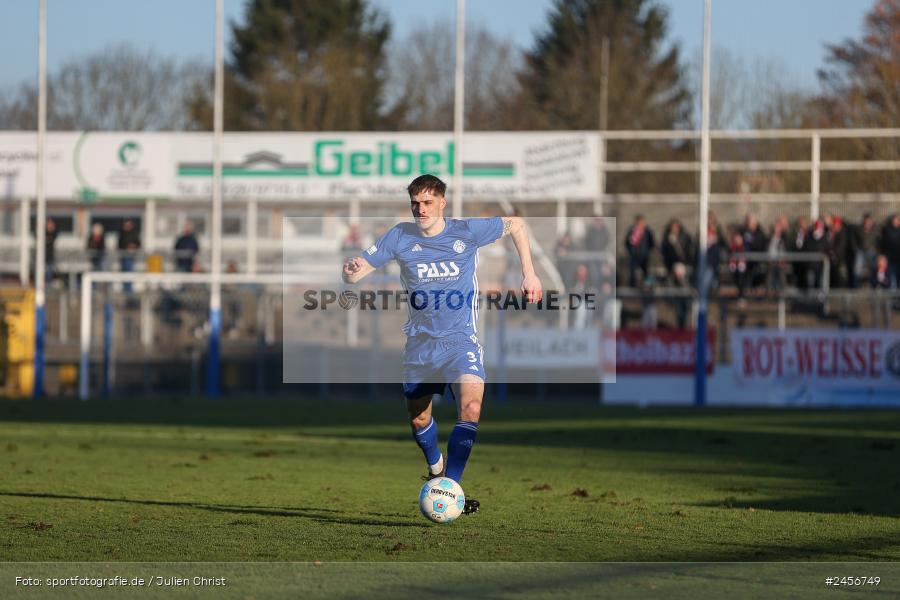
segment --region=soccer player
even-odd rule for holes
[[[479,248],[507,235],[512,236],[522,267],[522,292],[528,302],[538,302],[542,296],[542,285],[533,267],[527,228],[523,220],[516,216],[457,220],[444,218],[446,184],[434,175],[421,175],[407,186],[414,223],[400,223],[388,231],[360,256],[348,259],[343,266],[343,281],[354,284],[392,260],[398,261],[410,309],[404,331],[407,336],[403,367],[403,390],[414,439],[423,452],[428,465],[427,479],[443,476],[460,481],[475,440],[479,422],[485,382],[482,348],[477,337],[478,287],[476,272]],[[438,448],[438,425],[432,415],[432,396],[449,392],[457,403],[458,420],[450,434],[446,458]],[[476,513],[480,503],[467,495],[464,514]]]

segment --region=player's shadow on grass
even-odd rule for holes
[[[312,507],[277,507],[234,505],[185,501],[172,501],[141,499],[117,498],[36,492],[20,492],[0,491],[0,496],[13,497],[117,503],[192,509],[234,514],[267,516],[268,517],[292,517],[321,522],[358,525],[424,528],[429,526],[409,520],[395,520],[402,515],[389,515],[382,513],[348,512],[335,509]],[[360,514],[375,517],[392,517],[383,519],[361,518]]]

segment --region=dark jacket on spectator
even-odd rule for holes
[[[881,253],[886,256],[891,267],[895,272],[900,269],[900,227],[894,227],[890,220],[883,228],[881,234]]]
[[[178,270],[184,272],[191,272],[195,255],[199,252],[199,245],[194,233],[180,235],[175,244],[176,257],[175,262]]]
[[[804,246],[803,252],[825,252],[827,248],[828,236],[823,224],[818,220],[808,231]]]
[[[714,283],[718,281],[718,275],[720,267],[727,254],[727,249],[728,243],[721,228],[717,225],[708,227],[707,240],[707,267],[713,274]]]
[[[858,240],[860,249],[867,254],[873,255],[878,252],[880,245],[880,236],[881,232],[878,226],[874,224],[867,230],[862,224],[858,228]]]
[[[600,252],[612,249],[608,248],[609,238],[609,232],[601,220],[600,224],[594,223],[588,230],[585,236],[584,242],[585,250],[592,252]]]
[[[58,230],[54,229],[47,229],[45,233],[45,262],[52,265],[55,261],[55,245],[58,233]]]
[[[681,228],[677,233],[674,233],[670,229],[663,238],[661,249],[662,258],[668,274],[672,276],[674,264],[679,262],[689,266],[694,265],[694,245],[690,236]]]
[[[105,252],[105,243],[104,236],[94,236],[92,235],[87,238],[86,249],[90,251],[91,256],[96,257],[102,257]]]
[[[761,227],[756,227],[755,229],[745,228],[742,231],[744,242],[744,251],[749,252],[766,252],[768,245],[768,239]]]
[[[130,230],[120,230],[118,237],[118,242],[117,246],[119,250],[135,249],[139,249],[141,246],[140,233],[134,228]]]
[[[826,251],[831,265],[831,285],[837,287],[845,287],[849,281],[851,276],[850,272],[854,264],[857,245],[854,232],[838,219],[836,219],[827,235]]]
[[[635,226],[631,226],[628,231],[625,238],[625,248],[631,256],[638,258],[647,258],[654,247],[655,249],[655,241],[653,233],[649,226],[645,226],[642,235],[635,240]]]

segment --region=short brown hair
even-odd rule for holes
[[[430,192],[437,196],[444,197],[446,189],[446,184],[436,176],[428,174],[424,174],[414,179],[407,188],[410,198],[412,198],[422,192]]]

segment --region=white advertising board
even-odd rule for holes
[[[529,329],[507,328],[501,338],[498,330],[494,328],[489,331],[485,345],[487,363],[494,367],[500,363],[502,354],[508,368],[569,369],[595,368],[599,370],[600,336],[597,330],[593,328],[577,330],[553,328],[533,328]]]
[[[105,200],[142,200],[149,197],[164,198],[171,196],[174,182],[173,160],[171,155],[173,135],[162,133],[60,132],[47,135],[46,145],[47,151],[45,178],[45,193],[49,199],[73,199],[87,202]],[[37,192],[36,175],[36,133],[0,133],[0,197],[9,199],[35,196]]]
[[[407,185],[415,177],[427,172],[452,182],[455,149],[450,132],[425,133],[225,133],[223,167],[225,198],[285,201],[308,199],[329,200],[402,198]],[[195,200],[211,197],[212,133],[50,132],[47,136],[47,196],[52,199],[101,200],[130,200],[150,197]],[[597,170],[599,138],[590,132],[518,132],[506,133],[472,132],[464,137],[463,175],[464,193],[470,199],[544,200],[549,199],[593,200],[599,193]],[[6,132],[0,134],[0,198],[34,197],[35,193],[36,133]]]

